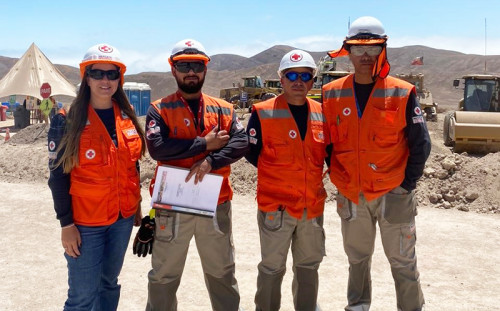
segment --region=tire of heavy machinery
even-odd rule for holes
[[[263,101],[271,98],[277,97],[277,95],[273,93],[267,92],[268,93],[264,93],[261,97],[260,99]]]
[[[449,134],[450,121],[452,116],[453,116],[454,112],[449,112],[445,114],[443,125],[443,135],[444,145],[449,147],[453,146],[453,141]]]
[[[235,101],[240,100],[240,95],[236,95],[232,96],[229,100],[230,103],[233,103]]]

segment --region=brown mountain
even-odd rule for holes
[[[435,100],[444,109],[453,109],[462,95],[460,90],[456,90],[452,85],[453,79],[458,78],[465,74],[472,73],[483,73],[486,61],[488,73],[500,73],[500,55],[486,56],[460,53],[455,51],[442,50],[421,46],[407,46],[400,48],[388,48],[388,54],[391,65],[391,74],[406,73],[423,73],[425,77],[425,87],[432,92]],[[281,57],[294,47],[278,45],[247,58],[242,56],[230,54],[219,54],[211,56],[211,61],[203,92],[218,97],[220,89],[230,87],[241,81],[241,77],[249,75],[261,75],[264,79],[277,78],[277,70]],[[151,98],[156,99],[175,91],[176,87],[174,80],[169,72],[145,72],[137,74],[126,75],[125,80],[137,82],[148,83],[152,90]],[[73,83],[79,83],[79,68],[64,65],[55,65]],[[4,76],[18,59],[0,56],[0,78]],[[345,57],[338,59],[338,68],[342,70],[349,70],[349,60]],[[424,66],[410,66],[411,61],[418,56],[424,56]],[[327,52],[310,52],[316,61]]]

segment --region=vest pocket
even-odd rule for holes
[[[136,161],[140,158],[141,152],[142,143],[135,127],[133,128],[123,129],[122,131],[125,144],[127,147],[129,151],[130,155],[130,160],[132,161]]]
[[[330,126],[330,138],[332,143],[339,143],[343,142],[347,139],[348,131],[348,127],[347,122],[342,122],[338,124]]]
[[[140,187],[140,180],[136,170],[135,166],[131,168],[129,168],[129,171],[133,170],[134,171],[134,175],[129,175],[127,179],[127,203],[130,204],[126,207],[124,207],[124,213],[132,213],[136,211],[137,204],[138,204],[141,198]]]
[[[109,198],[111,190],[111,183],[106,181],[100,182],[101,183],[90,182],[72,177],[71,182],[70,193],[72,197],[73,218],[78,222],[85,223],[96,223],[108,221]]]
[[[97,138],[83,138],[83,136],[80,140],[79,149],[79,167],[94,166],[100,166],[107,165],[108,161],[107,159],[108,155],[106,151],[106,144],[101,137]]]
[[[292,163],[294,158],[291,144],[287,143],[285,140],[273,138],[270,138],[266,145],[262,150],[263,160],[273,164],[274,165],[288,165]]]
[[[399,139],[399,133],[396,128],[388,127],[383,127],[377,126],[379,127],[372,127],[370,134],[371,139],[378,147],[386,148],[394,146],[398,143]]]

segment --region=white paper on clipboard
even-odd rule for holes
[[[188,169],[164,165],[158,167],[156,175],[155,183],[152,195],[151,206],[153,208],[165,209],[175,211],[213,217],[214,216],[223,179],[222,175],[211,174],[207,174],[203,177],[203,181],[194,185],[194,175],[186,184],[185,179],[189,172]]]

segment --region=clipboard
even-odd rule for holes
[[[151,202],[151,207],[157,209],[161,209],[210,217],[214,216],[223,179],[223,176],[209,173],[205,175],[202,182],[194,183],[194,175],[186,184],[185,179],[189,172],[189,169],[166,165],[162,165],[157,168],[155,183],[153,190]]]

